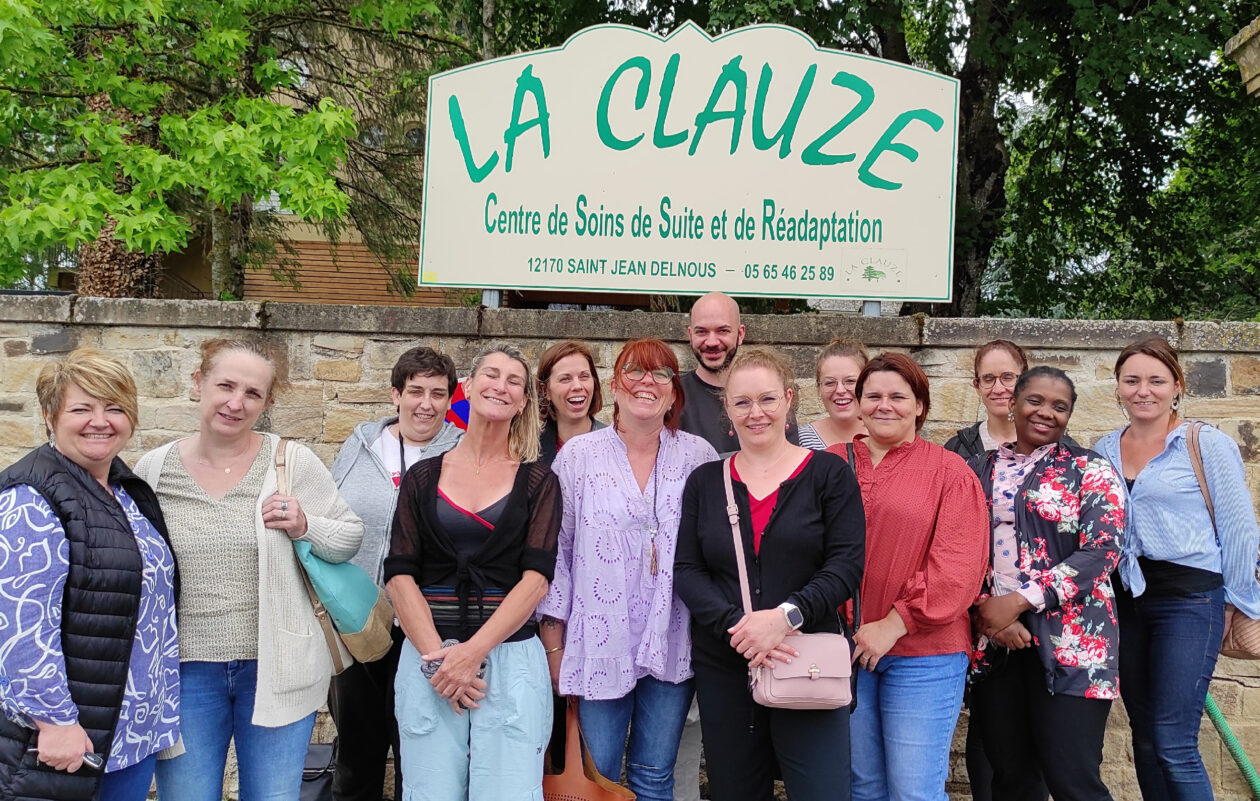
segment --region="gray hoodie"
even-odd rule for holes
[[[396,415],[378,421],[359,424],[342,446],[333,462],[331,473],[342,496],[364,523],[364,533],[361,546],[351,561],[365,570],[379,585],[383,585],[383,562],[389,551],[391,527],[399,491],[381,460],[372,449],[372,445],[386,427],[399,421]],[[453,448],[463,436],[463,431],[447,421],[429,443],[422,448],[421,459],[437,456]]]

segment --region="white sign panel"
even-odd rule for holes
[[[624,26],[599,26],[577,33],[563,47],[489,61],[437,75],[430,79],[420,271],[422,285],[696,294],[714,290],[743,295],[841,297],[944,301],[950,299],[958,102],[958,81],[906,65],[820,48],[802,32],[782,26],[753,26],[713,38],[690,22],[666,37]]]

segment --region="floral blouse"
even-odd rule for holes
[[[1046,604],[1041,612],[1026,612],[1020,619],[1029,630],[1046,672],[1047,689],[1053,693],[1112,700],[1119,696],[1118,679],[1117,622],[1110,576],[1118,563],[1125,520],[1124,489],[1110,462],[1093,451],[1060,443],[1029,472],[1019,491],[1015,522],[1020,578],[1041,589]],[[981,636],[972,654],[971,681],[978,681],[986,674],[1002,649]],[[998,451],[991,451],[971,460],[991,505]],[[992,593],[991,573],[980,599]]]

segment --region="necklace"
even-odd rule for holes
[[[657,506],[659,493],[659,477],[660,469],[659,458],[661,447],[658,440],[658,444],[652,467],[653,486],[651,503],[652,523],[648,529],[650,550],[649,567],[652,576],[657,576],[659,564],[658,557],[658,552],[655,540],[659,529],[659,522]]]
[[[225,475],[230,475],[232,471],[232,467],[248,452],[249,448],[247,444],[247,447],[239,453],[230,457],[226,467],[219,468],[212,464],[210,460],[198,454],[195,458],[198,464],[215,471],[221,469]]]
[[[768,475],[769,471],[779,463],[792,449],[789,443],[783,450],[780,455],[763,467],[758,466],[750,461],[746,452],[741,452],[739,455],[745,457],[741,460],[745,463],[747,467],[759,471],[762,477]]]

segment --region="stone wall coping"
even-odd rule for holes
[[[57,295],[43,296],[0,296],[0,321],[82,325],[101,325],[173,328],[234,328],[264,331],[301,331],[465,337],[489,340],[520,337],[557,339],[576,337],[596,341],[615,341],[652,336],[682,341],[688,317],[685,313],[651,313],[640,311],[550,311],[546,310],[174,300],[119,299]],[[817,346],[837,336],[850,337],[873,347],[917,348],[970,346],[994,338],[1007,338],[1035,348],[1068,348],[1090,350],[1116,350],[1145,335],[1159,334],[1184,351],[1247,353],[1260,352],[1260,323],[1164,321],[893,317],[870,318],[847,315],[805,313],[796,315],[743,315],[750,343]]]

